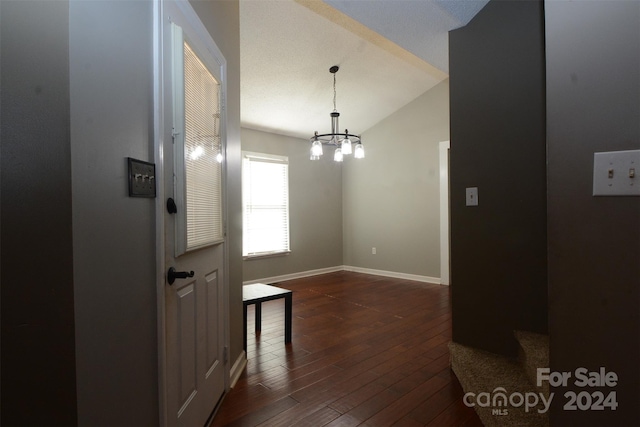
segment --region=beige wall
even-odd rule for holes
[[[132,2],[73,2],[69,4],[70,150],[72,166],[73,216],[73,276],[74,288],[78,425],[100,426],[129,424],[150,425],[158,423],[157,329],[155,271],[155,199],[128,197],[126,156],[153,162],[152,102],[152,3],[148,1]]]
[[[440,278],[439,203],[439,142],[449,140],[449,84],[446,80],[362,134],[367,156],[363,161],[346,158],[342,165],[336,163],[326,154],[319,163],[309,161],[309,145],[305,140],[242,128],[242,150],[290,156],[290,176],[291,255],[286,256],[244,261],[244,281],[288,275],[319,269],[344,266],[417,276],[427,280]],[[372,255],[372,247],[376,247],[377,255]]]
[[[342,240],[342,168],[326,155],[319,161],[309,161],[309,145],[306,140],[242,128],[242,150],[287,156],[289,160],[290,241],[291,251],[289,255],[243,261],[244,280],[249,281],[333,267],[341,266],[343,257]]]
[[[366,154],[364,161],[349,159],[345,162],[343,172],[344,264],[348,266],[440,278],[439,217],[439,174],[438,151],[439,142],[449,140],[449,81],[447,79],[362,134]],[[377,255],[372,255],[372,247],[376,247]]]

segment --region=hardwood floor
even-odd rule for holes
[[[293,290],[293,335],[291,344],[284,345],[284,301],[279,299],[262,305],[262,331],[257,336],[254,332],[254,308],[250,305],[248,316],[248,368],[224,400],[211,426],[398,426],[482,426],[474,410],[465,406],[462,401],[463,391],[449,367],[448,342],[451,338],[451,317],[449,287],[349,272],[338,272],[284,282],[278,286]]]

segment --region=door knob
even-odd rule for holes
[[[175,279],[183,279],[193,277],[195,273],[192,271],[186,272],[188,271],[176,271],[174,267],[170,267],[168,271],[168,282],[171,286],[174,283]]]
[[[168,198],[167,201],[166,205],[168,213],[173,214],[177,213],[177,206],[173,198]]]

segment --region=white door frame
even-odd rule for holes
[[[165,77],[163,73],[164,61],[163,31],[164,0],[153,0],[153,88],[154,108],[153,117],[154,145],[153,150],[156,178],[155,222],[156,254],[157,333],[158,347],[158,383],[159,425],[164,427],[168,425],[169,418],[167,412],[168,408],[167,369],[166,311],[165,294],[166,279],[165,264],[165,226],[166,192],[163,178],[165,169],[163,154],[164,144],[164,101],[163,90]],[[226,141],[224,141],[225,157],[222,174],[223,188],[223,218],[225,234],[224,255],[223,263],[225,270],[222,283],[223,289],[224,309],[223,316],[225,325],[224,332],[225,359],[224,363],[225,377],[225,391],[228,392],[230,388],[228,350],[230,346],[229,315],[229,274],[228,237],[226,231],[227,217],[227,196],[226,187],[227,179],[226,156]],[[183,3],[188,5],[188,1],[182,0],[175,0]],[[226,75],[223,75],[223,84],[226,84]],[[202,26],[201,31],[207,31]]]
[[[165,283],[165,245],[164,214],[165,204],[164,167],[163,149],[164,145],[164,107],[163,84],[164,80],[163,71],[163,27],[162,23],[163,11],[163,0],[153,0],[153,105],[154,111],[153,116],[154,146],[153,150],[156,176],[156,189],[155,212],[156,262],[156,286],[157,304],[158,378],[159,426],[167,426],[168,419],[167,413],[166,348],[165,297],[164,287]]]
[[[449,215],[449,159],[450,141],[443,141],[439,143],[439,159],[440,181],[440,256],[441,260],[440,273],[440,283],[443,285],[450,285],[450,246],[449,238],[450,234]]]

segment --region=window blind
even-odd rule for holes
[[[244,216],[243,233],[244,239],[243,250],[244,256],[255,256],[286,252],[290,250],[289,241],[288,169],[288,159],[284,157],[244,153],[243,159],[243,212]]]
[[[186,249],[189,250],[215,243],[223,240],[222,197],[222,167],[216,158],[221,149],[220,120],[220,85],[197,56],[188,43],[184,41],[184,78],[185,118],[184,151],[186,190]]]

